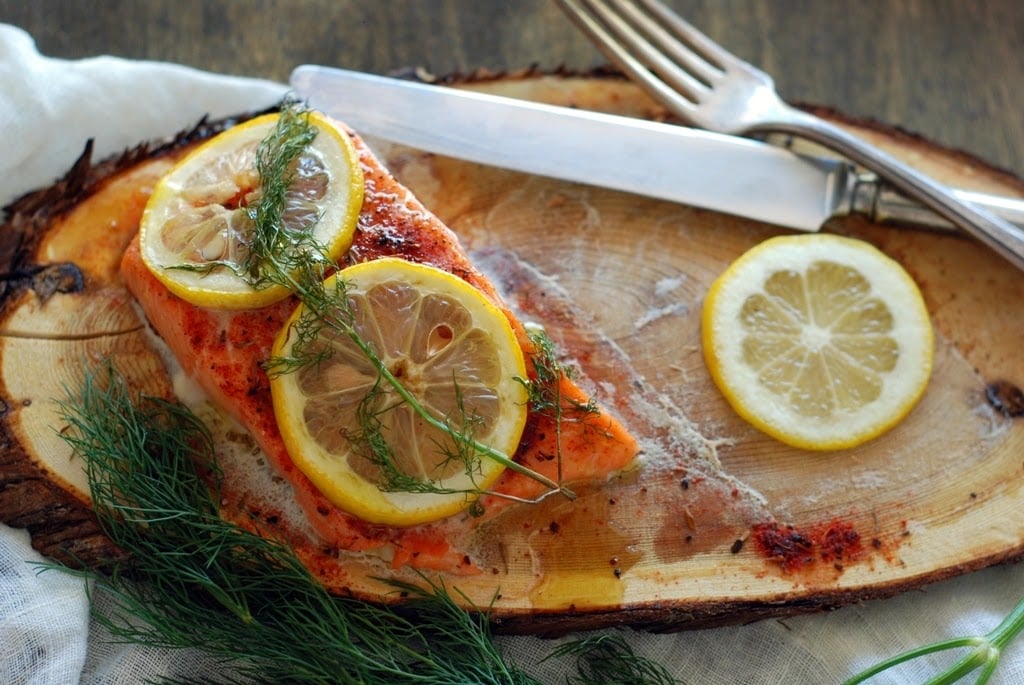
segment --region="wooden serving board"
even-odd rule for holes
[[[902,263],[922,288],[937,333],[934,376],[920,405],[893,431],[857,449],[814,454],[784,446],[749,427],[732,412],[709,379],[700,351],[700,309],[708,285],[738,254],[782,229],[717,213],[455,161],[370,140],[387,167],[451,228],[524,319],[539,322],[579,365],[584,384],[641,439],[644,450],[637,469],[599,485],[582,486],[579,499],[511,507],[479,527],[472,550],[484,573],[438,577],[477,605],[489,605],[499,629],[538,634],[622,624],[662,630],[734,623],[882,597],[1018,557],[1024,552],[1024,425],[1012,417],[1022,412],[1024,309],[1019,272],[978,244],[961,236],[873,225],[859,218],[832,220],[825,230],[869,240]],[[37,547],[58,558],[106,559],[118,551],[105,547],[77,493],[83,485],[52,464],[67,457],[53,400],[77,380],[84,361],[114,354],[149,384],[166,384],[160,359],[117,278],[116,263],[130,226],[103,230],[72,217],[57,234],[39,242],[27,263],[75,262],[87,277],[84,289],[63,285],[59,268],[23,275],[33,288],[11,282],[5,291],[0,332],[4,450],[0,462],[0,519],[32,529]],[[560,104],[664,119],[665,113],[631,85],[616,78],[527,75],[470,80],[464,87]],[[949,184],[1005,195],[1024,196],[1024,182],[964,155],[890,128],[822,113]],[[386,575],[417,579],[408,569],[393,569],[376,556],[342,554],[334,588],[366,599],[391,600],[395,595],[376,578]],[[152,183],[120,177],[137,189],[107,214],[132,216]],[[2,235],[7,261],[21,247]],[[57,284],[44,303],[45,275]]]

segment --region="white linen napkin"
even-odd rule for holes
[[[0,131],[4,132],[0,162],[0,206],[33,188],[50,183],[76,159],[88,138],[95,138],[97,160],[143,140],[158,138],[193,125],[204,113],[216,117],[272,105],[287,91],[283,84],[211,74],[175,65],[100,57],[76,61],[57,60],[39,55],[30,36],[16,27],[0,24]],[[637,651],[671,667],[675,676],[691,684],[836,683],[885,657],[908,648],[954,636],[981,634],[990,631],[1024,594],[1024,566],[997,567],[884,601],[877,601],[832,612],[726,628],[661,635],[632,632],[626,634]],[[0,525],[0,684],[9,685],[133,684],[169,675],[184,679],[214,673],[212,663],[198,652],[157,650],[114,643],[89,617],[86,588],[81,580],[57,571],[38,572],[42,558],[30,548],[26,533]],[[522,637],[502,637],[498,643],[513,660],[547,683],[564,683],[569,665],[559,661],[540,662],[558,642]],[[920,683],[952,659],[947,655],[921,661],[873,683]],[[1024,683],[1024,644],[1013,644],[991,683]]]

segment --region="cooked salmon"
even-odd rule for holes
[[[276,425],[267,376],[261,364],[268,359],[273,341],[297,302],[289,299],[262,309],[230,312],[197,307],[173,295],[142,263],[137,237],[125,252],[121,266],[123,279],[157,334],[165,341],[184,371],[200,385],[212,403],[241,424],[250,433],[280,476],[288,481],[302,510],[321,541],[317,548],[378,553],[395,567],[404,565],[455,572],[472,572],[477,569],[469,553],[458,542],[466,537],[452,532],[479,524],[481,519],[459,514],[456,521],[400,528],[369,524],[334,506],[292,462]],[[503,309],[528,357],[533,345],[513,312],[504,306],[493,284],[471,263],[456,236],[387,171],[358,136],[352,134],[365,178],[365,194],[354,242],[344,259],[348,264],[392,256],[439,267],[468,281]],[[571,407],[585,406],[591,398],[572,380],[563,376],[559,390],[568,409],[559,427],[551,416],[531,413],[514,459],[536,471],[567,483],[600,479],[628,467],[638,453],[637,443],[623,425],[607,412],[574,412]],[[541,495],[544,485],[526,476],[507,470],[494,490],[520,499]],[[486,518],[509,505],[510,499],[491,495],[481,498]],[[233,492],[228,482],[226,500],[237,499],[233,507],[244,507],[246,494]]]

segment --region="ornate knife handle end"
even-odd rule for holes
[[[874,173],[863,173],[856,176],[853,184],[850,211],[867,217],[876,222],[908,225],[927,228],[943,232],[961,232],[952,223],[920,204],[910,199],[882,181]],[[961,199],[976,205],[1012,224],[1024,233],[1024,200],[956,189],[952,192]]]

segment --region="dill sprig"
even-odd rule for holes
[[[398,467],[398,460],[391,445],[384,436],[382,415],[397,409],[395,403],[383,405],[387,397],[379,379],[359,403],[356,410],[360,430],[346,436],[351,443],[362,448],[362,452],[380,471],[379,488],[385,491],[394,491],[445,494],[458,494],[467,490],[441,487],[416,475],[407,474]],[[443,458],[434,468],[445,472],[450,464],[457,463],[473,483],[481,473],[481,460],[469,443],[473,438],[473,431],[483,423],[479,416],[471,414],[465,408],[457,379],[453,378],[452,382],[455,389],[457,422],[446,416],[445,422],[449,425],[448,435],[457,433],[466,437],[465,441],[453,440],[443,444],[439,441],[435,444]],[[482,492],[478,489],[471,492]]]
[[[246,213],[253,226],[250,248],[242,269],[249,283],[258,288],[264,282],[293,287],[298,281],[307,289],[323,282],[326,266],[331,265],[324,248],[316,243],[313,237],[316,220],[305,226],[289,227],[283,219],[288,203],[288,190],[296,176],[296,161],[317,137],[317,129],[310,123],[308,112],[303,112],[290,100],[283,105],[276,125],[257,148],[255,166],[260,183],[258,197],[246,207]]]
[[[223,667],[217,674],[190,674],[188,683],[449,684],[541,685],[537,680],[504,658],[491,636],[487,608],[466,612],[455,599],[472,606],[464,595],[424,576],[424,586],[392,581],[391,585],[404,599],[401,609],[330,595],[284,543],[238,527],[218,516],[218,472],[212,438],[200,420],[180,403],[134,393],[109,361],[86,374],[80,393],[60,403],[67,426],[60,434],[86,466],[93,505],[105,534],[130,556],[108,575],[93,570],[73,572],[94,580],[92,592],[105,592],[112,600],[112,609],[95,617],[118,640],[161,648],[198,648],[209,654]],[[569,682],[614,682],[663,685],[658,668],[617,642],[605,643],[588,636],[574,649],[570,641],[551,656],[575,655],[580,677]],[[620,681],[589,679],[597,671],[637,675]]]
[[[326,328],[350,338],[374,367],[382,383],[392,388],[398,399],[412,409],[422,421],[450,437],[454,447],[451,457],[464,461],[469,471],[474,470],[471,461],[487,458],[540,482],[549,490],[546,494],[560,493],[572,499],[573,493],[568,488],[513,460],[511,456],[473,437],[475,417],[436,417],[402,384],[359,333],[343,279],[333,279],[334,287],[325,287],[325,275],[340,268],[314,240],[312,226],[296,231],[285,228],[282,219],[286,204],[286,191],[293,178],[295,161],[316,137],[316,129],[309,120],[309,112],[301,110],[295,102],[285,102],[274,130],[260,143],[256,154],[260,191],[247,211],[253,223],[253,234],[244,271],[254,288],[270,283],[282,285],[294,292],[305,306],[289,333],[294,336],[291,356],[269,360],[266,367],[270,374],[292,372],[310,363],[323,363],[330,355],[330,346],[323,343],[322,334]],[[362,411],[362,417],[369,419],[359,428],[362,439],[373,447],[371,453],[385,464],[389,463],[387,441],[371,411]],[[448,492],[434,483],[407,477],[386,479],[392,488],[399,486],[411,492]],[[466,494],[482,494],[478,490]]]
[[[570,418],[577,421],[588,415],[595,415],[599,413],[598,405],[592,397],[585,404],[574,400],[566,402],[561,391],[561,382],[563,378],[572,378],[573,370],[560,362],[554,342],[540,326],[528,326],[526,334],[534,349],[532,356],[534,371],[534,379],[517,379],[526,388],[528,395],[528,406],[532,412],[550,417],[554,423],[556,449],[557,479],[560,483],[562,479],[561,467],[562,463],[561,447],[563,421],[570,419],[566,415],[569,411],[574,415]]]
[[[409,596],[411,605],[403,611],[331,595],[314,579],[286,545],[226,522],[218,515],[217,472],[212,441],[203,424],[181,404],[133,394],[123,378],[108,363],[86,377],[80,396],[61,404],[69,428],[61,434],[86,465],[94,507],[106,535],[131,556],[130,566],[117,568],[110,576],[88,573],[114,601],[113,613],[96,617],[117,639],[164,648],[199,647],[229,667],[230,676],[209,682],[337,683],[536,683],[505,660],[492,642],[485,612],[469,613],[460,608],[443,584],[428,582],[426,588],[395,583],[395,591]]]
[[[560,425],[564,421],[580,421],[589,415],[597,415],[600,410],[595,400],[591,397],[585,403],[571,398],[564,398],[561,392],[561,379],[566,378],[572,379],[576,373],[573,368],[561,362],[554,342],[542,327],[532,326],[527,329],[527,336],[535,350],[532,356],[536,379],[520,379],[528,391],[528,401],[532,411],[550,416]]]
[[[567,677],[566,685],[676,685],[681,682],[673,677],[665,667],[658,663],[636,654],[619,633],[601,633],[565,643],[554,650],[548,657],[574,657],[577,670],[577,675]]]

